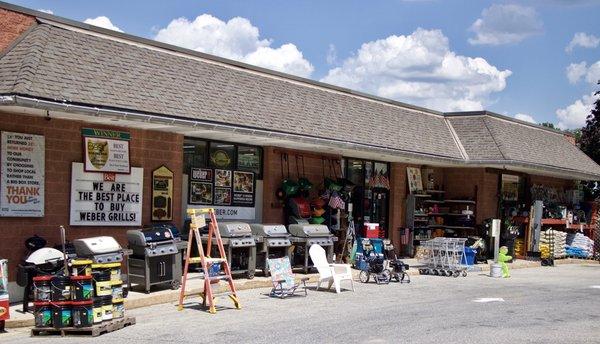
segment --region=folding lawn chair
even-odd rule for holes
[[[290,262],[289,257],[284,257],[282,258],[268,259],[269,269],[273,286],[269,296],[274,297],[284,298],[288,296],[293,296],[298,287],[303,286],[305,297],[307,294],[306,288],[307,290],[306,282],[310,279],[306,277],[301,278],[301,282],[298,285],[295,281]]]

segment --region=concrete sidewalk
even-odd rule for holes
[[[132,309],[177,301],[179,296],[179,290],[163,289],[157,289],[149,294],[143,292],[135,291],[135,285],[125,302],[126,309]],[[14,304],[10,308],[11,319],[5,322],[7,328],[29,327],[34,325],[34,321],[33,314],[29,313],[24,314],[21,312],[22,304]],[[257,276],[253,279],[233,279],[237,290],[242,290],[271,287],[272,283],[270,277]],[[202,281],[200,273],[192,273],[191,277],[188,281],[187,293],[188,297],[197,297],[202,290]],[[540,267],[540,261],[517,260],[508,266],[512,269],[519,269]],[[557,265],[570,264],[598,264],[598,262],[593,260],[588,260],[567,258],[554,261]],[[404,262],[410,265],[409,275],[419,275],[418,268],[423,265],[418,263],[416,259],[403,259]],[[318,274],[309,274],[307,275],[296,273],[296,277],[298,282],[301,277],[309,277],[308,283],[316,283]],[[473,271],[489,271],[489,264],[478,264],[473,267]],[[353,274],[356,281],[360,271],[353,269]],[[225,283],[220,281],[220,288],[225,288]]]

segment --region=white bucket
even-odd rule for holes
[[[502,277],[502,273],[500,264],[497,264],[494,263],[490,264],[490,277],[498,278]]]

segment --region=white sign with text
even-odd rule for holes
[[[0,152],[1,159],[0,180],[0,216],[15,217],[44,217],[45,157],[45,143],[44,136],[29,134],[9,132],[4,131],[1,135]]]
[[[70,226],[141,226],[143,190],[143,168],[131,168],[130,175],[110,173],[92,173],[84,171],[84,163],[73,163],[72,165]]]

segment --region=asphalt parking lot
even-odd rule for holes
[[[186,309],[178,313],[175,304],[165,304],[132,310],[128,314],[137,317],[137,324],[96,338],[70,337],[29,337],[29,329],[15,329],[0,336],[1,343],[158,343],[254,343],[277,342],[302,343],[581,343],[600,343],[600,265],[564,265],[551,268],[533,268],[514,270],[510,279],[492,279],[481,273],[473,273],[466,277],[412,276],[412,283],[381,285],[355,283],[357,292],[345,291],[338,295],[332,292],[309,290],[307,297],[298,297],[282,300],[267,297],[268,289],[259,289],[239,291],[243,310],[234,310],[228,299],[219,299],[220,309],[216,315],[210,315],[195,305],[196,298],[190,298]]]

